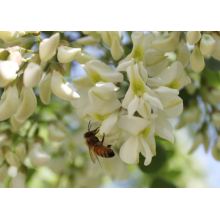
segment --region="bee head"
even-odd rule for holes
[[[89,129],[84,135],[85,138],[90,138],[88,137],[94,136],[99,132],[99,128],[97,128],[91,131]]]
[[[94,132],[93,131],[89,131],[85,133],[84,136],[86,138],[90,138],[88,137],[94,136]]]

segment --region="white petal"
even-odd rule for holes
[[[144,99],[142,97],[139,99],[139,103],[138,108],[137,110],[140,115],[144,118],[146,118],[151,114],[151,110],[150,105],[146,103]]]
[[[144,100],[148,102],[152,108],[153,109],[159,109],[163,110],[163,106],[160,100],[159,99],[159,98],[152,96],[146,93],[144,95]]]
[[[43,73],[41,68],[40,65],[39,65],[35,63],[31,62],[32,63],[29,63],[24,72],[23,77],[23,82],[25,87],[29,87],[29,88],[33,87],[37,85],[41,79]]]
[[[142,154],[143,152],[145,159],[144,165],[146,166],[150,164],[152,160],[153,155],[151,151],[150,147],[146,141],[142,138],[140,138],[140,142],[143,148]]]
[[[16,71],[20,68],[19,67],[17,63],[13,61],[0,61],[0,87],[4,87],[8,85],[11,82],[17,77]]]
[[[127,60],[122,60],[118,65],[117,67],[117,71],[126,71],[128,67],[134,64],[134,60],[132,59],[127,59],[129,60],[125,59]]]
[[[205,61],[203,56],[199,48],[196,46],[193,50],[192,54],[191,52],[190,61],[191,67],[193,71],[197,72],[201,72],[205,67]]]
[[[149,122],[145,119],[138,117],[134,116],[128,117],[130,116],[122,116],[119,118],[118,127],[122,129],[133,135],[137,135],[146,128],[149,124]]]
[[[100,133],[103,134],[109,134],[114,126],[116,125],[118,118],[118,113],[114,113],[112,114],[103,121],[101,126],[100,129]]]
[[[111,48],[111,52],[112,56],[114,59],[115,60],[119,60],[122,56],[124,53],[123,48],[120,43],[120,39],[118,40],[114,39],[112,42]]]
[[[53,35],[49,38],[43,40],[40,44],[39,49],[39,53],[41,61],[46,62],[52,58],[56,53],[56,50],[60,40],[60,35],[61,34],[57,33]]]
[[[63,77],[59,72],[55,71],[54,70],[52,74],[51,85],[51,89],[54,94],[58,97],[64,100],[69,101],[74,100],[72,99],[78,98],[80,97],[78,93],[73,89],[70,83],[66,82],[64,82]]]
[[[15,119],[20,122],[23,122],[33,114],[37,106],[37,100],[34,92],[32,88],[29,88],[23,87],[21,93],[21,101],[17,110],[15,114],[14,115]]]
[[[88,62],[87,62],[84,67],[88,75],[95,83],[98,82],[114,82],[112,83],[122,82],[123,80],[123,75],[104,63],[98,60],[92,60]]]
[[[11,86],[6,89],[5,90],[1,97],[0,106],[0,121],[1,121],[5,120],[9,118],[16,112],[19,105],[20,99],[19,101],[19,96],[18,91],[16,86]]]
[[[131,116],[137,111],[139,103],[139,99],[136,95],[133,100],[129,103],[128,108],[128,115]]]
[[[58,49],[57,58],[60,63],[68,63],[73,61],[78,55],[79,54],[81,53],[81,48],[73,48],[65,46],[60,46]]]
[[[179,90],[180,89],[191,82],[190,78],[187,76],[183,66],[179,61],[177,61],[172,64],[172,65],[168,67],[164,70],[158,75],[152,78],[149,78],[147,82],[147,83],[150,87],[169,86],[171,87]]]
[[[132,100],[134,98],[134,94],[131,88],[132,87],[129,87],[122,102],[123,109],[124,108],[126,108],[126,110],[129,104]]]
[[[138,163],[139,157],[140,148],[138,138],[136,137],[131,137],[121,146],[120,151],[120,153],[119,154],[121,159],[125,162],[129,164],[134,164]]]
[[[118,90],[118,86],[117,88],[113,83],[96,83],[96,86],[91,88],[89,92],[94,94],[100,98],[101,99],[105,100],[109,100],[115,98],[116,98],[116,93],[114,93]]]
[[[166,87],[159,87],[159,88],[154,90],[160,99],[163,105],[164,109],[164,111],[168,117],[174,117],[179,116],[182,112],[183,108],[183,104],[182,100],[178,95],[179,91],[175,89],[173,89]]]
[[[155,130],[156,128],[155,132],[158,136],[167,140],[171,142],[172,143],[174,143],[174,140],[173,129],[169,121],[164,117],[160,115],[160,116],[157,117],[155,121]]]

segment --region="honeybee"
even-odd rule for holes
[[[98,160],[98,156],[106,158],[109,158],[114,157],[115,153],[114,152],[111,148],[111,145],[104,146],[104,140],[105,136],[104,133],[101,142],[96,135],[99,131],[99,127],[93,130],[91,130],[91,123],[89,122],[88,126],[88,130],[84,135],[85,139],[88,146],[91,159],[94,163]]]

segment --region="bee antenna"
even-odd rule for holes
[[[88,131],[90,131],[91,125],[91,119],[88,124]]]

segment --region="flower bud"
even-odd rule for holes
[[[17,121],[22,122],[23,122],[33,114],[35,110],[37,105],[37,101],[36,97],[32,88],[29,88],[23,87],[21,93],[21,101],[17,110],[14,116]]]
[[[0,121],[1,121],[5,120],[9,118],[15,113],[17,109],[19,104],[19,100],[18,91],[15,85],[11,87],[6,88],[1,98],[0,105]]]
[[[183,65],[185,67],[188,65],[190,56],[190,52],[187,46],[184,41],[181,41],[179,45],[178,46],[176,54],[177,57],[176,57]]]
[[[187,32],[186,38],[188,43],[191,44],[195,44],[199,41],[201,37],[201,33],[198,31],[191,31]]]
[[[196,72],[200,72],[204,69],[205,65],[205,63],[203,55],[201,53],[199,48],[197,47],[195,47],[190,57],[190,62],[192,70]]]
[[[54,70],[52,74],[51,85],[51,89],[54,94],[58,97],[64,100],[69,101],[74,100],[72,99],[78,98],[80,97],[78,93],[74,91],[74,90],[68,82],[64,82],[63,77],[59,72],[55,71]]]
[[[214,33],[215,34],[212,34],[213,39],[214,37],[215,43],[214,49],[212,55],[215,59],[220,60],[220,36],[218,34]]]
[[[23,60],[23,58],[21,52],[21,48],[19,46],[15,46],[7,49],[10,54],[8,57],[8,60],[12,61],[16,63],[20,66],[22,64]]]
[[[49,104],[51,97],[51,81],[52,75],[50,74],[45,74],[41,80],[39,84],[39,95],[42,102],[43,103],[47,105],[48,104]]]
[[[205,34],[204,35],[203,33],[202,38],[200,42],[200,49],[201,53],[205,56],[211,56],[213,51],[214,51],[215,44],[215,40],[214,39],[211,35]]]
[[[4,87],[8,85],[11,82],[17,77],[17,74],[16,73],[19,68],[18,64],[16,62],[5,60],[7,61],[0,61],[0,87]]]
[[[46,62],[50,60],[56,53],[57,48],[59,44],[60,39],[60,35],[61,34],[57,33],[53,35],[49,38],[43,40],[40,44],[39,48],[39,52],[40,58],[42,62]]]
[[[25,87],[31,88],[36,86],[39,82],[42,76],[42,70],[40,66],[37,64],[32,62],[30,63],[29,63],[24,72],[23,77],[23,82]]]
[[[60,46],[58,49],[57,58],[60,63],[69,63],[71,62],[78,57],[78,56],[81,52],[81,48],[73,48],[65,46]]]

